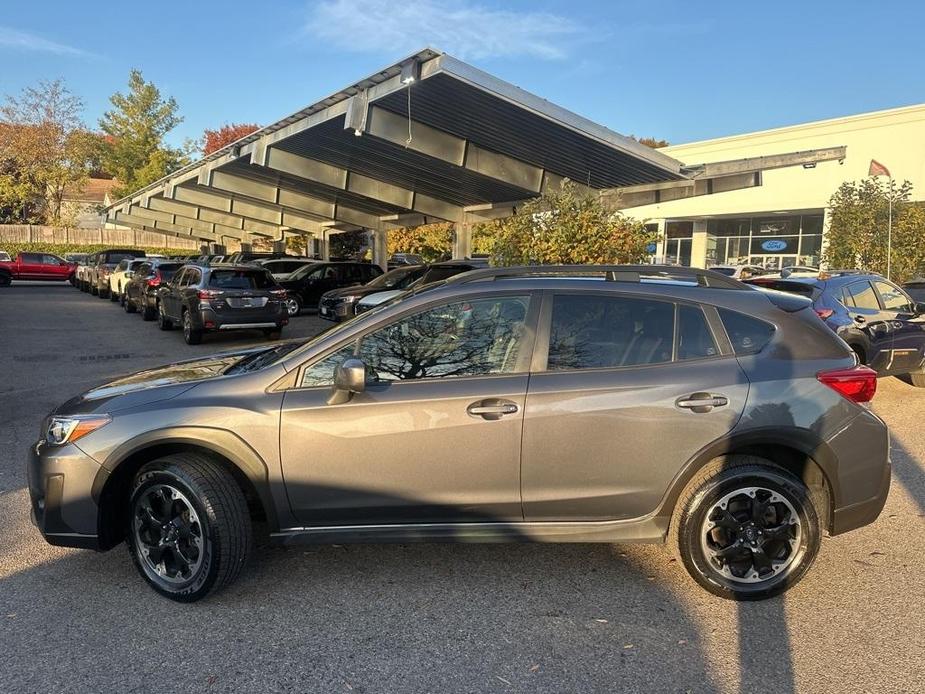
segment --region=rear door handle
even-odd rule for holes
[[[728,399],[725,395],[702,392],[698,392],[681,398],[676,401],[676,406],[680,408],[689,409],[696,413],[705,413],[710,411],[714,408],[728,405]]]
[[[467,412],[470,416],[477,417],[481,417],[487,420],[498,420],[503,416],[517,413],[519,409],[516,403],[510,401],[497,399],[487,399],[472,403],[467,408]]]

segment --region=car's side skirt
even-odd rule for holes
[[[271,540],[280,544],[394,543],[422,542],[479,543],[506,542],[551,542],[574,543],[596,542],[631,543],[664,543],[669,518],[654,516],[643,519],[612,521],[542,522],[483,522],[321,526],[286,528],[271,534]]]

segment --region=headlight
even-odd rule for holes
[[[109,423],[112,418],[108,415],[76,415],[72,416],[52,416],[46,420],[45,433],[45,439],[48,444],[56,446],[72,443],[95,430]]]
[[[339,301],[343,303],[353,303],[358,301],[363,298],[363,295],[349,295],[345,296],[339,297]]]

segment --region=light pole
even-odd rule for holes
[[[872,159],[869,168],[869,176],[876,177],[884,175],[888,177],[889,181],[888,214],[888,233],[887,256],[887,270],[886,277],[890,280],[891,272],[891,249],[892,215],[893,179],[887,167]]]

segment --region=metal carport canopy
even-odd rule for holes
[[[389,226],[444,220],[462,225],[482,217],[508,213],[513,204],[536,196],[565,177],[596,191],[687,179],[680,162],[440,52],[428,48],[278,122],[265,127],[107,207],[103,212],[104,222],[218,242],[230,237],[246,242],[254,236],[281,238],[286,229],[318,235],[329,229],[366,228],[383,232]],[[457,244],[457,255],[468,251]],[[384,253],[384,240],[377,250]]]

